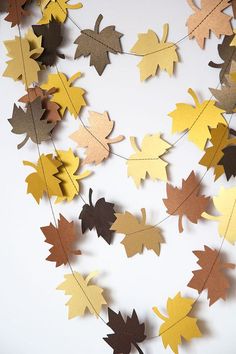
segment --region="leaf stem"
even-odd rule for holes
[[[187,0],[188,4],[194,12],[200,11],[199,10],[198,6],[194,3],[194,0]]]
[[[108,139],[107,138],[107,142],[110,144],[115,143],[122,141],[125,137],[122,135],[120,135],[114,138]]]
[[[25,145],[29,138],[29,137],[27,134],[25,138],[20,144],[17,145],[18,150],[19,149],[20,149]]]
[[[178,224],[179,232],[182,233],[183,232],[183,228],[182,221],[183,215],[180,215],[178,220]]]
[[[132,343],[137,350],[139,354],[144,354],[140,347],[139,347],[137,343],[133,342]]]
[[[188,91],[188,92],[192,97],[196,106],[200,105],[199,104],[199,101],[197,96],[195,92],[190,88]]]
[[[167,23],[163,25],[163,33],[161,41],[161,43],[165,43],[167,39],[168,36],[169,26]]]
[[[162,314],[158,309],[157,307],[153,307],[153,310],[156,315],[164,321],[165,321],[168,319],[163,315]]]
[[[131,145],[132,147],[135,151],[135,152],[139,153],[137,152],[141,152],[140,151],[137,145],[136,141],[136,137],[132,136],[130,138]]]
[[[145,224],[146,222],[146,212],[145,208],[143,208],[141,209],[142,217],[142,223]]]
[[[92,195],[93,191],[90,187],[89,192],[89,202],[90,206],[93,206],[92,199]]]
[[[103,15],[100,14],[97,19],[94,27],[94,31],[97,33],[99,33],[99,27],[101,22],[103,18]]]

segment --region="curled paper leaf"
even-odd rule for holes
[[[131,52],[144,57],[138,65],[140,72],[140,78],[142,82],[152,76],[158,75],[158,69],[162,70],[166,70],[170,76],[173,75],[174,69],[174,64],[179,61],[177,50],[177,46],[171,42],[167,42],[168,31],[170,26],[166,23],[163,27],[163,35],[160,41],[158,37],[154,31],[150,30],[146,33],[138,34],[138,40],[134,46],[132,47]]]
[[[68,274],[64,276],[65,278],[64,282],[60,284],[57,288],[57,290],[61,290],[65,292],[65,295],[69,295],[71,296],[70,300],[66,304],[68,307],[68,318],[71,319],[78,316],[84,316],[86,308],[92,314],[98,317],[101,310],[102,306],[107,304],[102,294],[103,293],[103,289],[95,285],[89,284],[91,280],[99,273],[95,272],[92,272],[84,279],[82,275],[78,272],[74,272],[73,274]]]
[[[32,52],[33,50],[33,54],[30,56],[34,59],[36,59],[43,53],[44,49],[42,46],[42,36],[37,37],[33,31],[31,27],[27,32],[24,37],[28,41],[30,46],[30,51]]]
[[[64,23],[67,18],[68,14],[68,9],[79,9],[83,7],[84,6],[80,3],[79,3],[72,5],[67,3],[71,0],[38,0],[40,3],[41,8],[43,13],[43,15],[38,24],[45,24],[49,23],[53,16],[58,22]]]
[[[159,335],[161,336],[164,347],[170,346],[171,350],[176,354],[178,354],[178,347],[182,342],[181,338],[183,337],[186,341],[190,341],[192,338],[196,338],[201,337],[201,333],[198,327],[197,323],[197,319],[189,316],[191,310],[194,303],[194,300],[190,298],[185,298],[181,296],[180,291],[173,299],[169,298],[167,302],[167,311],[168,317],[161,314],[157,307],[153,307],[153,311],[158,317],[164,321],[159,330]]]

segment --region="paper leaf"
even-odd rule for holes
[[[140,323],[137,315],[135,310],[133,310],[131,317],[127,316],[127,320],[125,322],[122,316],[121,312],[115,313],[112,309],[108,308],[108,312],[109,320],[107,324],[113,331],[113,334],[108,334],[106,338],[102,338],[112,347],[114,354],[121,353],[125,354],[129,354],[132,349],[132,345],[137,349],[139,353],[143,353],[137,343],[140,343],[144,341],[146,337],[145,332],[145,323]]]
[[[236,85],[234,86],[225,86],[223,85],[220,90],[211,88],[210,89],[211,92],[217,100],[218,101],[216,104],[217,107],[223,110],[228,114],[232,114],[235,112],[236,102]]]
[[[61,182],[61,189],[64,196],[58,196],[55,203],[59,203],[63,201],[69,202],[73,200],[75,196],[79,194],[80,188],[80,183],[79,181],[89,176],[92,173],[89,171],[85,171],[80,174],[75,174],[80,165],[80,161],[79,157],[76,157],[71,149],[67,151],[57,150],[57,158],[61,163],[58,168],[58,172],[56,176]]]
[[[188,287],[192,288],[197,290],[199,294],[204,290],[208,290],[208,299],[210,300],[209,305],[215,304],[214,303],[221,298],[225,300],[227,295],[228,290],[230,287],[230,281],[225,272],[225,270],[230,269],[234,269],[235,265],[231,263],[223,263],[218,250],[214,250],[208,247],[209,246],[204,246],[204,251],[193,251],[194,255],[199,259],[197,263],[201,268],[201,269],[193,271],[193,276],[189,283],[188,282]]]
[[[21,107],[17,107],[14,103],[13,115],[12,113],[12,118],[8,119],[9,123],[13,126],[12,132],[16,134],[26,134],[24,140],[16,147],[19,149],[25,145],[29,138],[35,143],[39,144],[43,141],[50,139],[50,133],[55,126],[55,123],[50,123],[46,120],[42,119],[44,111],[42,108],[41,99],[38,97],[28,106],[25,112]]]
[[[226,126],[222,124],[217,124],[219,125],[215,128],[210,129],[211,139],[210,139],[212,146],[208,147],[205,149],[205,153],[199,162],[199,164],[200,164],[207,167],[207,169],[211,168],[212,167],[214,168],[215,180],[216,180],[224,173],[224,169],[223,166],[219,165],[219,162],[223,156],[224,155],[222,151],[226,147],[231,144],[236,144],[236,138],[232,139],[229,138],[229,128]]]
[[[223,155],[219,162],[218,161],[218,165],[222,165],[227,179],[229,181],[232,176],[235,177],[236,175],[236,147],[235,145],[233,146],[228,146],[222,150]]]
[[[101,198],[97,201],[95,205],[93,205],[92,200],[92,195],[93,191],[90,187],[89,192],[89,204],[84,205],[79,217],[82,221],[82,233],[86,232],[87,229],[91,230],[95,227],[98,237],[102,237],[109,245],[111,242],[113,233],[110,229],[111,225],[115,221],[116,217],[115,218],[114,204],[112,203],[106,202],[105,198]]]
[[[170,42],[166,42],[167,40],[169,25],[165,24],[163,27],[163,35],[160,41],[158,37],[154,31],[150,30],[146,33],[142,33],[138,35],[138,40],[131,50],[132,53],[143,56],[142,60],[138,65],[140,72],[140,77],[141,81],[143,81],[158,74],[158,69],[162,70],[166,70],[171,77],[174,71],[174,64],[179,61],[177,51],[177,47],[174,43]]]
[[[227,189],[221,186],[218,196],[213,197],[213,202],[216,209],[220,215],[218,216],[214,216],[204,212],[201,216],[209,220],[213,220],[218,222],[218,231],[220,236],[226,239],[229,243],[234,244],[236,240],[236,208],[235,204],[236,198],[236,187]]]
[[[29,15],[29,12],[25,10],[25,5],[27,4],[28,0],[7,0],[8,6],[7,10],[8,14],[5,18],[6,21],[11,22],[11,27],[13,27],[20,24],[24,16]]]
[[[70,222],[65,219],[63,215],[60,214],[60,218],[58,221],[58,225],[56,228],[51,222],[49,226],[41,227],[41,231],[42,231],[45,237],[45,241],[53,246],[50,249],[50,255],[45,259],[56,263],[56,267],[67,264],[70,258],[74,255],[80,255],[82,251],[74,249],[74,244],[76,240],[76,235],[74,221]]]
[[[167,313],[168,317],[166,317],[160,313],[157,307],[153,307],[153,310],[156,315],[164,321],[159,330],[159,334],[162,338],[162,341],[165,348],[169,346],[175,354],[178,354],[178,347],[182,342],[182,336],[186,341],[190,341],[191,339],[201,337],[201,333],[198,327],[197,323],[197,319],[189,316],[191,310],[194,303],[194,300],[190,298],[185,298],[181,296],[180,292],[173,298],[168,298],[167,305]]]
[[[57,57],[63,58],[64,59],[65,58],[64,54],[60,54],[58,50],[59,47],[62,42],[63,38],[61,34],[61,26],[60,22],[57,22],[53,17],[52,20],[48,23],[50,24],[38,25],[33,25],[32,27],[34,31],[34,32],[38,37],[42,36],[42,45],[44,49],[43,53],[37,58],[37,61],[47,66],[51,66],[55,64]]]
[[[30,45],[27,39],[18,37],[16,36],[14,40],[3,41],[8,51],[8,56],[12,59],[7,62],[7,67],[3,74],[3,76],[12,78],[16,81],[21,79],[27,88],[29,86],[34,82],[38,82],[38,73],[40,70],[39,64],[33,59],[39,51],[39,47],[33,50],[30,49]]]
[[[211,31],[214,32],[218,39],[222,35],[232,35],[232,29],[230,21],[232,17],[221,12],[230,5],[228,0],[210,0],[201,0],[201,8],[198,7],[195,0],[186,0],[194,12],[188,19],[186,24],[188,28],[189,39],[196,38],[198,44],[203,50],[205,43],[205,39],[208,39]]]
[[[146,213],[145,208],[141,209],[142,215],[142,219],[140,220],[130,213],[126,211],[124,214],[116,213],[116,219],[110,229],[120,233],[122,233],[126,235],[122,242],[121,242],[124,246],[128,257],[131,257],[138,253],[142,254],[144,246],[147,250],[152,250],[158,255],[160,255],[160,249],[161,243],[165,243],[160,229],[156,227],[146,223]]]
[[[84,96],[85,92],[82,88],[78,87],[71,87],[72,83],[81,76],[81,72],[79,72],[75,74],[69,79],[67,79],[66,75],[62,73],[53,74],[49,74],[47,83],[41,85],[41,89],[49,90],[53,87],[55,87],[57,92],[53,93],[52,101],[60,105],[61,108],[60,111],[62,118],[67,108],[69,111],[76,119],[78,115],[83,106],[86,106],[86,102],[83,96]]]
[[[31,193],[37,202],[39,203],[44,193],[49,194],[49,197],[54,196],[62,197],[62,192],[60,187],[61,181],[55,176],[58,172],[58,169],[61,164],[58,160],[54,159],[52,154],[45,155],[43,153],[38,160],[37,164],[27,161],[23,161],[24,166],[29,166],[35,169],[37,171],[30,174],[26,179],[27,185],[28,183],[27,193]]]
[[[78,272],[74,272],[73,274],[69,274],[65,275],[65,281],[58,286],[56,290],[61,290],[65,292],[65,295],[69,295],[71,296],[70,300],[66,304],[68,307],[68,318],[71,319],[78,316],[84,316],[86,310],[87,308],[89,312],[97,317],[101,310],[102,306],[107,304],[102,294],[103,293],[103,289],[95,285],[89,284],[92,278],[93,278],[99,273],[95,272],[91,273],[84,279],[82,275]]]
[[[34,59],[36,59],[43,53],[44,49],[43,47],[42,49],[42,36],[37,37],[33,31],[31,27],[27,32],[24,37],[29,43],[30,49],[30,51],[35,51],[33,52],[35,53],[30,56]]]
[[[167,212],[171,215],[179,215],[178,228],[180,233],[184,232],[183,231],[182,219],[184,215],[193,223],[197,224],[198,220],[201,218],[201,214],[206,210],[208,203],[209,205],[210,198],[203,195],[199,195],[200,189],[201,187],[198,179],[193,170],[186,180],[182,179],[182,188],[174,187],[167,183],[167,199],[163,199],[164,204],[167,208]]]
[[[109,138],[114,126],[114,121],[111,121],[106,111],[102,114],[90,111],[88,120],[90,125],[87,127],[81,125],[78,130],[69,137],[78,144],[78,147],[86,148],[86,157],[82,164],[89,164],[93,163],[98,164],[102,162],[103,160],[108,158],[110,151],[110,144],[122,141],[125,137],[120,135],[115,138]]]
[[[141,181],[146,179],[148,174],[152,180],[161,179],[159,180],[167,181],[167,177],[166,166],[169,164],[163,160],[162,157],[167,151],[170,147],[172,146],[160,137],[162,136],[158,133],[153,135],[147,135],[144,137],[141,146],[141,150],[137,145],[135,136],[130,138],[131,144],[135,152],[135,153],[130,156],[127,162],[128,168],[128,176],[132,177],[137,187],[140,187]]]
[[[191,105],[182,103],[176,103],[176,109],[168,115],[173,119],[172,124],[172,133],[181,132],[188,130],[188,139],[198,146],[202,150],[204,150],[207,141],[210,137],[209,127],[212,128],[216,127],[218,123],[222,123],[228,125],[222,114],[225,111],[215,106],[215,100],[206,100],[200,103],[195,93],[192,89],[189,89],[188,92],[192,97],[195,103],[195,108]]]
[[[83,7],[84,6],[80,3],[79,3],[72,5],[67,3],[71,1],[69,0],[44,0],[42,5],[43,15],[38,24],[46,24],[50,22],[50,21],[53,17],[58,21],[62,23],[66,21],[68,14],[68,9],[79,9]]]
[[[99,28],[101,22],[104,17],[100,14],[97,19],[93,30],[87,29],[81,31],[81,35],[78,37],[74,43],[78,45],[75,54],[75,59],[83,56],[85,57],[90,56],[90,66],[94,66],[99,75],[103,75],[102,74],[107,64],[110,64],[109,53],[117,54],[122,53],[122,49],[120,39],[124,35],[121,33],[116,31],[114,25],[109,26],[100,31]]]
[[[27,91],[27,94],[22,97],[17,101],[25,103],[33,102],[37,97],[40,97],[42,106],[43,110],[44,108],[43,118],[49,122],[51,122],[55,123],[61,120],[61,119],[60,115],[58,111],[60,107],[55,102],[51,102],[50,99],[50,95],[55,92],[55,88],[52,88],[48,91],[43,90],[38,86],[37,86],[33,88],[29,88]]]

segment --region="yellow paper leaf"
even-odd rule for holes
[[[48,193],[50,197],[51,196],[63,197],[60,185],[61,184],[61,180],[54,176],[58,173],[58,169],[62,163],[52,157],[54,156],[51,154],[46,155],[42,154],[40,158],[36,164],[28,161],[23,161],[23,165],[33,167],[36,171],[28,176],[26,179],[28,186],[27,193],[31,193],[37,202],[38,204],[44,193]]]
[[[229,243],[234,244],[236,240],[236,187],[226,189],[223,187],[221,187],[218,196],[213,197],[213,202],[215,207],[220,214],[219,216],[214,216],[204,212],[201,216],[209,220],[213,220],[219,222],[218,231],[220,236],[225,238]]]
[[[44,50],[44,48],[42,48],[42,36],[37,37],[33,31],[31,27],[26,34],[24,38],[28,40],[30,47],[30,51],[34,51],[34,54],[30,56],[34,59],[37,59],[42,53]]]
[[[172,145],[169,144],[161,138],[159,133],[152,135],[146,135],[143,139],[141,146],[141,150],[137,145],[135,136],[130,138],[131,144],[136,153],[130,156],[128,162],[128,176],[132,177],[137,187],[139,187],[142,180],[146,179],[148,174],[152,180],[161,179],[159,180],[167,181],[166,167],[168,164],[161,158]]]
[[[169,298],[167,302],[167,311],[168,317],[163,316],[159,311],[157,307],[153,307],[153,310],[156,315],[164,321],[159,330],[159,335],[161,335],[164,347],[170,346],[170,347],[175,354],[178,354],[178,347],[181,343],[181,336],[187,341],[189,341],[193,338],[201,337],[201,333],[197,325],[197,319],[192,317],[188,316],[191,310],[194,303],[194,300],[190,298],[183,298],[179,292],[173,299]]]
[[[78,316],[82,316],[85,314],[85,310],[88,309],[91,313],[97,317],[101,310],[102,305],[106,305],[107,303],[102,294],[103,293],[103,289],[95,285],[89,285],[90,280],[96,276],[97,272],[90,273],[84,280],[83,276],[78,272],[74,272],[74,275],[70,274],[65,275],[65,281],[58,286],[56,290],[63,290],[65,293],[65,295],[71,295],[70,300],[66,304],[68,307],[68,318],[71,319]],[[74,276],[77,278],[75,280]]]
[[[80,185],[79,181],[85,178],[92,173],[89,171],[85,171],[80,174],[76,174],[80,164],[80,160],[79,157],[76,157],[71,149],[67,151],[57,150],[57,158],[61,163],[58,169],[59,172],[55,175],[61,182],[61,188],[63,196],[59,196],[56,200],[55,203],[61,202],[65,200],[69,202],[77,195],[79,194],[80,189]]]
[[[82,3],[78,3],[73,5],[71,5],[67,3],[71,0],[43,0],[41,5],[40,5],[43,12],[43,15],[38,24],[46,24],[50,22],[52,18],[52,17],[58,21],[59,22],[64,23],[67,18],[68,14],[68,9],[79,9],[83,7]]]
[[[164,242],[163,237],[159,228],[153,226],[146,223],[146,213],[145,209],[141,209],[142,215],[142,220],[140,221],[134,216],[128,212],[123,213],[125,214],[115,213],[116,219],[110,229],[120,233],[126,234],[125,238],[121,242],[124,246],[128,257],[131,257],[138,253],[142,253],[144,247],[152,250],[158,255],[160,254],[160,244]]]
[[[51,100],[61,106],[60,111],[60,115],[63,116],[67,108],[71,114],[76,118],[80,112],[81,108],[87,104],[83,97],[85,92],[82,88],[76,87],[71,87],[72,83],[81,76],[80,71],[74,75],[68,80],[65,74],[61,73],[53,74],[49,74],[47,83],[41,85],[41,88],[45,90],[50,90],[53,86],[57,89],[55,93],[53,93]]]
[[[131,50],[131,52],[139,55],[143,56],[142,60],[138,65],[140,72],[140,78],[142,82],[147,79],[151,76],[155,76],[158,72],[158,67],[161,70],[166,70],[170,76],[173,74],[175,61],[176,62],[180,61],[179,60],[177,52],[177,48],[175,44],[171,42],[166,42],[168,34],[169,27],[168,23],[163,26],[163,34],[161,42],[158,37],[154,31],[150,30],[146,33],[138,34],[138,40]]]
[[[40,67],[38,63],[33,58],[39,54],[41,49],[37,48],[31,50],[29,41],[27,39],[18,37],[16,36],[14,40],[9,40],[4,42],[5,45],[8,51],[8,56],[12,59],[7,62],[7,67],[2,76],[14,78],[15,82],[17,80],[22,80],[26,88],[34,82],[38,82],[38,72],[40,71]]]
[[[193,107],[192,105],[181,103],[176,104],[176,109],[168,115],[173,119],[172,126],[172,133],[181,132],[188,130],[188,139],[198,146],[202,150],[204,150],[206,142],[211,137],[210,133],[209,128],[215,128],[218,123],[222,123],[227,126],[227,123],[222,114],[225,111],[215,106],[216,101],[212,100],[204,101],[200,103],[195,93],[191,88],[188,91],[192,97],[195,103],[196,107]]]

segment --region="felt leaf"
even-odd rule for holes
[[[61,164],[62,163],[55,159],[52,154],[45,155],[41,154],[37,164],[27,161],[23,161],[24,166],[29,166],[35,169],[37,171],[30,174],[26,179],[28,186],[27,193],[31,193],[37,202],[39,203],[45,192],[49,197],[54,196],[62,197],[62,192],[60,187],[61,181],[55,176],[58,172],[58,169]]]
[[[236,175],[236,147],[235,145],[233,146],[228,146],[222,150],[223,155],[219,162],[218,161],[218,165],[222,165],[224,169],[225,174],[228,181],[232,176],[235,177]]]
[[[199,164],[200,164],[207,167],[207,169],[211,168],[212,167],[214,168],[215,180],[216,180],[224,173],[224,169],[223,166],[219,165],[219,162],[223,156],[224,155],[222,151],[225,148],[229,145],[234,144],[236,144],[236,138],[232,138],[232,140],[229,136],[230,131],[228,127],[222,124],[218,124],[216,128],[214,128],[210,129],[211,139],[210,139],[212,146],[208,147],[205,149],[205,153],[199,162]]]
[[[48,91],[43,90],[38,86],[33,87],[35,88],[30,88],[27,90],[27,94],[22,97],[17,101],[25,103],[33,102],[37,97],[40,97],[42,106],[43,110],[44,108],[43,118],[49,122],[51,122],[55,123],[61,120],[61,119],[60,115],[58,111],[60,107],[55,102],[51,102],[50,99],[50,95],[55,92],[55,88],[52,88]]]
[[[50,123],[46,120],[42,119],[44,111],[42,108],[41,99],[38,97],[28,106],[25,112],[21,107],[17,107],[14,103],[13,115],[12,113],[12,118],[8,119],[9,123],[13,126],[12,132],[16,134],[26,134],[25,138],[21,143],[17,145],[18,150],[19,149],[24,146],[28,139],[31,139],[33,143],[39,144],[43,141],[50,139],[50,133],[54,127],[56,123]]]
[[[83,7],[84,6],[80,3],[74,4],[67,3],[71,1],[69,0],[43,0],[42,9],[43,13],[42,17],[38,23],[39,24],[45,24],[49,23],[53,16],[57,21],[63,23],[66,21],[68,14],[68,9],[79,9]]]
[[[199,294],[204,290],[208,290],[208,299],[210,300],[209,305],[215,304],[214,303],[221,298],[225,300],[227,295],[228,290],[230,287],[230,281],[225,272],[225,270],[230,269],[234,269],[235,265],[231,263],[223,263],[218,250],[209,248],[208,246],[204,246],[204,251],[193,251],[194,255],[199,259],[197,263],[201,268],[201,269],[193,271],[193,276],[189,283],[188,282],[188,287],[192,288],[197,290]]]
[[[198,327],[197,323],[197,319],[189,316],[191,310],[194,304],[194,300],[190,298],[185,298],[181,296],[180,292],[173,298],[168,298],[167,305],[167,313],[168,317],[161,314],[157,307],[153,307],[153,311],[158,317],[164,321],[159,330],[159,334],[162,338],[162,340],[164,347],[170,346],[171,350],[176,354],[178,354],[178,347],[182,342],[183,337],[186,341],[190,341],[193,338],[201,337],[201,333]]]
[[[219,222],[218,229],[219,235],[228,241],[229,243],[234,244],[236,240],[236,206],[235,208],[236,200],[236,187],[226,189],[223,187],[221,187],[218,196],[213,197],[213,203],[216,209],[220,215],[216,216],[211,215],[205,212],[201,216],[207,219]]]
[[[29,12],[25,10],[25,5],[27,4],[28,0],[7,0],[8,6],[7,10],[8,14],[5,18],[6,21],[11,22],[11,27],[15,27],[13,26],[18,25],[21,23],[23,17],[29,15]]]
[[[37,62],[38,61],[44,65],[49,66],[51,66],[55,64],[57,57],[63,58],[64,59],[65,58],[64,54],[60,54],[58,50],[59,47],[63,39],[62,35],[61,34],[61,26],[60,22],[57,22],[53,17],[52,20],[48,23],[50,24],[38,25],[33,25],[32,27],[34,32],[38,37],[42,37],[42,45],[44,49],[43,53],[37,58]]]
[[[167,191],[167,199],[163,199],[164,204],[167,208],[167,212],[171,215],[179,215],[178,226],[179,232],[182,233],[183,231],[182,219],[184,215],[193,223],[197,224],[198,220],[201,218],[201,214],[205,211],[210,201],[210,197],[206,197],[200,194],[201,185],[193,170],[186,180],[182,179],[182,188],[173,187],[168,183],[166,187]]]
[[[216,127],[218,123],[221,123],[227,125],[227,123],[222,114],[225,111],[215,106],[215,100],[206,100],[200,103],[195,93],[192,89],[189,89],[188,92],[192,97],[195,103],[195,108],[191,105],[182,103],[176,103],[176,109],[168,115],[173,119],[172,124],[172,133],[181,132],[188,130],[188,139],[198,146],[202,150],[204,150],[207,141],[210,137],[209,127],[212,128]]]
[[[55,203],[59,203],[63,201],[69,202],[73,200],[75,196],[79,194],[80,188],[80,183],[79,181],[89,176],[92,173],[89,171],[85,171],[80,174],[76,174],[77,171],[80,165],[80,161],[79,157],[76,157],[71,149],[67,151],[57,150],[57,158],[61,163],[58,168],[58,172],[56,176],[61,182],[61,189],[64,196],[58,196]]]
[[[4,42],[5,45],[8,51],[8,56],[12,59],[7,62],[7,67],[3,74],[3,76],[12,78],[16,81],[21,79],[27,88],[29,86],[34,82],[38,82],[38,73],[40,70],[39,64],[33,59],[37,53],[41,52],[41,48],[37,48],[33,50],[30,49],[30,45],[27,39],[18,37],[16,36],[14,40],[9,40]]]
[[[82,164],[89,164],[93,163],[98,164],[102,162],[103,160],[108,158],[110,151],[110,147],[109,145],[123,140],[125,138],[121,135],[114,138],[109,138],[114,126],[114,121],[111,121],[109,117],[107,111],[102,114],[90,111],[88,120],[89,122],[89,127],[81,125],[78,130],[69,137],[78,144],[78,147],[82,147],[86,148],[86,157]]]
[[[71,296],[70,300],[66,304],[68,307],[68,318],[71,319],[78,316],[84,316],[86,309],[92,314],[98,317],[101,310],[102,306],[107,304],[102,294],[103,293],[103,289],[95,285],[91,285],[90,281],[99,273],[95,272],[90,273],[85,279],[79,272],[75,272],[72,274],[68,274],[64,276],[65,278],[64,282],[60,284],[57,288],[57,290],[61,290],[65,292],[65,295],[69,295]]]
[[[45,90],[49,90],[53,87],[55,87],[56,91],[53,95],[51,101],[52,101],[60,105],[61,108],[60,111],[62,118],[67,108],[69,111],[76,119],[78,115],[83,106],[86,106],[86,102],[83,96],[84,96],[85,92],[82,88],[78,87],[71,87],[72,83],[81,76],[81,73],[79,72],[75,74],[69,79],[67,79],[66,75],[60,72],[56,74],[49,74],[47,83],[41,85],[41,88]]]
[[[166,166],[169,164],[163,160],[162,157],[167,151],[170,147],[172,146],[160,137],[162,136],[158,133],[153,135],[146,135],[143,139],[140,149],[138,146],[135,137],[130,137],[130,141],[135,153],[130,156],[127,162],[128,168],[128,176],[132,177],[137,187],[140,187],[141,181],[146,179],[148,174],[152,180],[161,179],[159,180],[167,181],[167,177]]]
[[[141,349],[137,343],[140,343],[144,341],[146,337],[145,332],[145,323],[140,323],[137,315],[135,310],[133,310],[131,317],[127,316],[127,320],[125,321],[122,316],[121,312],[115,313],[112,309],[108,308],[108,314],[109,320],[107,324],[113,331],[113,334],[108,334],[106,338],[102,338],[112,347],[114,354],[120,353],[127,354],[131,353],[132,347],[133,345],[137,349],[140,354],[143,353]]]
[[[116,219],[110,229],[120,233],[122,233],[126,235],[122,242],[121,242],[124,246],[128,257],[131,257],[138,253],[142,254],[144,246],[147,250],[152,250],[158,255],[160,255],[160,249],[161,243],[165,243],[160,229],[152,225],[146,224],[146,213],[145,208],[141,209],[142,215],[142,219],[140,220],[130,213],[126,212],[123,214],[119,213],[115,213]]]
[[[194,12],[188,19],[186,24],[188,28],[189,39],[196,38],[198,45],[203,49],[205,44],[205,39],[209,39],[211,30],[219,39],[221,35],[232,35],[231,19],[232,17],[222,12],[229,6],[229,0],[210,0],[201,0],[201,7],[199,8],[196,4],[196,0],[186,0]]]
[[[60,214],[60,218],[58,221],[58,225],[56,228],[51,222],[49,226],[41,227],[41,231],[42,231],[45,237],[45,241],[53,246],[50,249],[50,255],[45,259],[56,263],[56,267],[67,264],[72,255],[80,255],[82,251],[74,249],[74,244],[76,240],[76,235],[74,222],[69,222],[64,216]]]
[[[75,59],[83,56],[85,57],[90,56],[90,66],[94,66],[99,75],[103,75],[102,74],[105,68],[109,63],[110,65],[109,53],[117,54],[122,53],[122,49],[120,39],[124,35],[121,33],[116,31],[114,25],[106,27],[100,31],[99,28],[101,22],[104,17],[100,14],[97,19],[93,30],[87,29],[81,31],[81,35],[78,37],[74,43],[78,45],[75,54]]]
[[[42,36],[37,37],[33,31],[31,27],[27,32],[24,37],[29,42],[30,50],[30,51],[34,51],[34,54],[30,56],[34,59],[36,59],[43,53],[44,49],[43,47],[42,49]]]
[[[141,81],[143,81],[158,74],[158,69],[162,70],[166,70],[171,77],[174,71],[174,64],[179,61],[177,50],[177,46],[171,42],[167,42],[168,31],[170,26],[166,23],[163,27],[163,35],[160,41],[158,37],[154,31],[150,30],[146,33],[142,33],[138,35],[138,40],[131,50],[132,53],[143,56],[142,60],[138,65],[140,72],[140,77]]]
[[[113,233],[110,229],[111,225],[112,225],[116,218],[115,216],[114,205],[113,203],[106,202],[105,198],[101,198],[97,201],[95,205],[93,205],[92,200],[92,195],[93,191],[90,187],[89,192],[89,204],[84,204],[81,212],[78,218],[82,220],[82,232],[84,233],[87,229],[91,230],[95,227],[98,237],[102,237],[109,245],[111,242]]]
[[[223,110],[228,114],[233,114],[236,110],[235,105],[236,107],[236,85],[232,86],[230,86],[222,85],[220,90],[216,89],[210,88],[210,90],[212,94],[217,100],[218,101],[216,104],[217,107]]]

